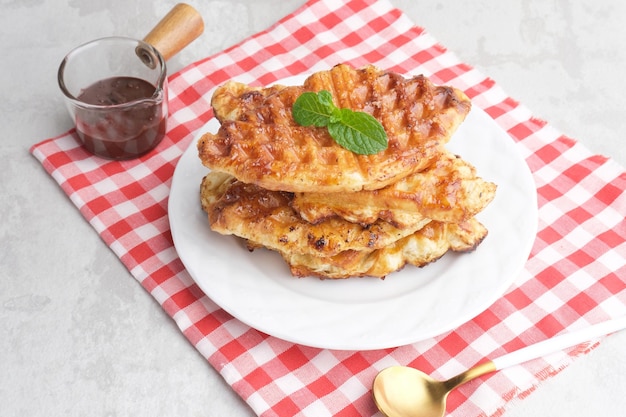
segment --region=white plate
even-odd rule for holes
[[[477,217],[489,229],[489,234],[475,252],[464,254],[447,254],[436,262],[421,268],[408,266],[383,280],[374,278],[356,278],[344,280],[320,280],[316,278],[294,278],[280,256],[268,250],[257,250],[250,253],[237,238],[212,232],[199,202],[199,184],[208,171],[198,159],[195,140],[182,156],[175,170],[169,201],[169,217],[174,243],[182,262],[198,285],[216,304],[247,325],[284,340],[315,347],[345,350],[365,350],[394,347],[412,343],[450,331],[484,311],[504,293],[519,273],[528,257],[536,234],[537,222],[537,205],[536,190],[529,168],[517,151],[513,140],[482,110],[474,107],[447,147],[474,165],[482,177],[498,184],[495,200]],[[218,123],[214,118],[199,133],[218,130]],[[302,82],[301,76],[280,82],[284,84]]]

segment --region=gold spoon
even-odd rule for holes
[[[557,336],[506,354],[500,357],[475,366],[468,370],[456,376],[444,381],[436,380],[416,369],[404,366],[392,366],[381,371],[376,377],[373,383],[373,397],[378,408],[386,417],[443,417],[446,407],[446,399],[450,391],[463,384],[479,376],[525,362],[583,342],[604,335],[626,328],[626,316],[594,325],[582,330]]]

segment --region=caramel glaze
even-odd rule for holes
[[[371,66],[356,70],[346,65],[338,65],[330,70],[316,73],[307,78],[303,86],[292,86],[274,90],[270,93],[247,93],[234,97],[241,89],[224,93],[227,97],[215,97],[213,102],[220,103],[225,108],[214,108],[216,114],[228,114],[237,118],[224,121],[216,134],[206,133],[198,143],[199,157],[207,167],[229,173],[244,182],[255,183],[268,189],[295,192],[303,191],[337,192],[379,189],[426,167],[437,155],[441,146],[446,143],[470,110],[471,102],[462,92],[453,88],[436,86],[422,75],[407,79],[398,74],[381,71]],[[296,124],[291,115],[291,109],[294,102],[303,92],[329,90],[337,106],[370,113],[381,122],[388,136],[388,148],[374,155],[357,155],[339,146],[330,136],[325,128],[303,127]]]
[[[350,193],[295,193],[291,204],[300,216],[313,223],[318,223],[334,216],[339,216],[348,220],[362,224],[369,224],[379,219],[392,223],[395,227],[402,228],[404,224],[410,224],[420,216],[437,221],[457,223],[472,217],[484,209],[495,196],[496,185],[477,176],[475,168],[469,163],[449,152],[442,152],[439,158],[423,171],[411,175],[383,189]]]
[[[319,257],[281,253],[283,257],[290,266],[292,274],[297,277],[316,276],[323,279],[328,278],[334,279],[355,277],[370,276],[383,278],[390,273],[401,269],[408,264],[418,267],[422,267],[441,258],[447,251],[466,252],[471,252],[480,244],[487,234],[487,229],[474,218],[459,224],[449,224],[437,222],[431,222],[418,231],[383,248],[367,252],[363,251],[348,250],[331,257]]]
[[[204,200],[213,202],[204,207],[208,214],[209,223],[214,231],[224,234],[233,234],[253,242],[252,247],[263,246],[284,252],[312,254],[318,256],[331,256],[345,250],[372,250],[383,247],[416,231],[430,220],[425,219],[409,228],[398,229],[383,221],[376,222],[367,226],[351,223],[339,218],[330,219],[317,225],[310,224],[301,218],[290,206],[293,194],[289,192],[273,191],[234,180],[221,195],[207,196],[215,191],[205,189],[208,179],[204,178],[202,191]]]

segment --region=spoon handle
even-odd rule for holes
[[[515,351],[509,353],[492,360],[495,366],[496,370],[499,370],[550,354],[592,339],[626,328],[626,316],[610,320],[590,326],[584,329],[556,336],[538,343],[530,345]]]

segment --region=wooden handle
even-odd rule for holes
[[[143,40],[157,49],[166,61],[173,56],[198,37],[204,31],[204,24],[201,15],[190,5],[183,3],[179,3],[173,7],[170,11],[148,34]]]

